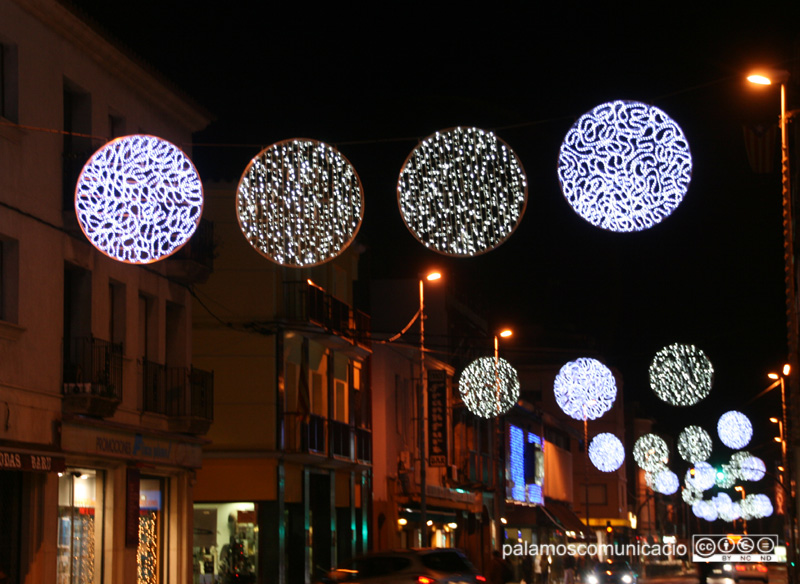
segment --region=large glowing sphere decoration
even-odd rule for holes
[[[704,491],[712,488],[715,484],[715,479],[716,471],[709,463],[700,461],[691,469],[687,470],[685,477],[685,484],[690,485],[694,488],[700,491]]]
[[[715,507],[718,514],[718,518],[728,522],[731,522],[740,518],[741,514],[740,506],[732,500],[728,494],[724,492],[721,492],[711,498],[711,502]]]
[[[772,516],[774,509],[769,497],[763,494],[749,494],[739,503],[741,510],[741,517],[744,519],[753,519]]]
[[[712,449],[712,440],[708,433],[702,428],[698,426],[693,425],[687,427],[679,433],[677,449],[679,454],[686,462],[695,463],[707,460],[711,453]]]
[[[652,472],[659,470],[668,462],[669,454],[668,446],[664,440],[655,434],[646,434],[637,439],[634,445],[633,452],[634,459],[641,469]]]
[[[616,232],[629,232],[645,230],[661,222],[677,208],[687,192],[691,177],[692,161],[688,143],[681,128],[665,113],[657,108],[640,102],[616,101],[599,105],[579,119],[566,135],[560,149],[558,172],[562,190],[568,202],[581,217],[597,227]]]
[[[590,443],[588,453],[592,464],[599,470],[603,472],[613,472],[620,468],[624,460],[625,456],[623,444],[615,435],[608,433],[602,433],[595,436]]]
[[[715,521],[718,517],[718,513],[714,504],[710,501],[701,500],[692,505],[693,514],[697,517],[710,521]]]
[[[273,144],[260,152],[247,166],[237,188],[236,211],[239,224],[246,239],[258,252],[279,265],[293,267],[306,267],[321,264],[338,256],[350,245],[360,228],[364,209],[363,189],[359,177],[350,162],[338,151],[325,143],[308,139],[292,139]]]
[[[689,406],[694,405],[706,397],[711,390],[714,372],[711,362],[701,350],[692,345],[680,344],[676,343],[662,349],[658,352],[651,363],[649,371],[651,387],[658,397],[669,404],[676,406]]]
[[[398,183],[398,203],[403,220],[413,235],[427,248],[446,255],[461,257],[478,255],[492,250],[504,242],[513,232],[523,216],[527,201],[527,180],[521,163],[511,148],[494,134],[477,128],[458,127],[438,132],[426,138],[409,154],[400,172]]]
[[[482,357],[471,362],[462,372],[458,380],[460,394],[467,408],[476,415],[485,418],[490,418],[505,413],[517,403],[519,396],[520,383],[516,369],[501,357],[496,364],[494,357]]]
[[[740,412],[734,410],[725,413],[720,417],[717,425],[717,429],[720,440],[728,447],[734,449],[740,449],[745,447],[751,440],[753,433],[753,428],[751,422],[745,415]]]
[[[664,495],[673,495],[680,487],[678,476],[673,472],[667,469],[664,469],[656,474],[653,481],[653,490]]]
[[[752,455],[748,452],[744,451],[739,451],[732,455],[730,461],[730,466],[737,477],[742,480],[754,482],[759,481],[765,476],[766,468],[764,461],[758,457]]]
[[[560,408],[568,415],[576,420],[597,419],[611,408],[616,398],[617,391],[615,378],[610,369],[597,360],[590,358],[580,358],[563,365],[554,381],[554,392],[556,401]]]
[[[703,500],[703,492],[695,488],[688,484],[686,487],[682,489],[681,495],[684,502],[690,505],[693,505],[699,501]]]
[[[195,231],[200,220],[203,206],[203,191],[200,178],[191,160],[176,145],[157,137],[146,135],[130,135],[113,140],[95,152],[83,168],[77,182],[75,194],[75,210],[80,227],[94,247],[117,261],[134,264],[148,264],[170,256],[186,243]]]

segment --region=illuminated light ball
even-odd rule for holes
[[[473,414],[485,418],[490,418],[505,413],[515,405],[519,398],[520,383],[517,371],[505,360],[500,357],[496,366],[494,357],[482,357],[471,362],[462,372],[459,378],[459,391],[462,399],[467,407]]]
[[[694,477],[692,477],[691,472],[692,469],[687,470],[684,481],[686,485],[690,485],[694,488],[700,491],[704,491],[712,488],[715,484],[715,479],[716,469],[706,462],[701,461],[694,465]]]
[[[689,505],[693,505],[703,499],[703,494],[701,490],[696,489],[690,485],[686,485],[682,490],[681,495],[684,502]]]
[[[655,356],[651,363],[649,371],[650,385],[656,395],[662,400],[674,406],[689,406],[694,405],[706,397],[710,392],[713,384],[714,372],[712,364],[703,351],[692,345],[680,344],[676,343],[661,349]]]
[[[563,365],[554,381],[554,393],[557,404],[569,416],[576,420],[597,419],[611,408],[616,398],[617,391],[615,378],[610,369],[600,362],[591,358],[580,358]]]
[[[654,470],[650,470],[644,471],[644,476],[645,484],[651,489],[655,490],[655,486],[656,484],[655,480],[658,475],[663,471],[667,470],[666,464],[659,464]]]
[[[772,515],[774,511],[773,506],[768,496],[764,494],[757,494],[753,495],[753,505],[758,517],[768,517]]]
[[[730,488],[735,485],[738,478],[739,478],[736,470],[733,466],[726,464],[721,464],[721,472],[715,472],[715,486],[724,489]]]
[[[681,457],[688,462],[695,463],[706,461],[712,452],[712,440],[708,433],[702,428],[698,426],[687,426],[680,434],[678,438],[678,452]]]
[[[146,135],[130,135],[115,139],[96,151],[84,166],[76,184],[74,205],[78,222],[83,232],[92,245],[104,254],[118,261],[131,264],[148,264],[166,258],[178,251],[190,238],[196,229],[201,217],[203,205],[203,192],[201,180],[191,160],[175,145],[158,137]]]
[[[673,495],[680,487],[678,476],[673,472],[667,469],[665,469],[655,474],[654,481],[653,490],[664,495]]]
[[[602,433],[595,436],[590,443],[588,452],[590,460],[597,469],[603,472],[613,472],[620,468],[624,460],[625,456],[623,444],[615,435],[608,433]]]
[[[654,472],[667,464],[669,457],[669,451],[666,442],[661,438],[654,434],[646,434],[637,439],[634,445],[633,452],[634,459],[639,467],[647,471]]]
[[[716,508],[712,502],[704,500],[693,503],[692,508],[693,514],[697,517],[710,521],[715,521],[718,517],[718,513]]]
[[[527,181],[521,162],[511,148],[494,134],[477,128],[457,127],[438,132],[424,139],[406,158],[398,178],[398,202],[402,218],[410,232],[427,248],[445,255],[461,257],[479,255],[494,249],[504,242],[517,227],[525,211],[527,200]]]
[[[559,155],[558,174],[563,194],[576,213],[594,226],[617,232],[642,231],[660,223],[678,207],[687,192],[691,178],[692,162],[688,142],[681,129],[668,115],[656,107],[633,101],[614,101],[599,105],[578,120],[564,138]]]
[[[275,143],[263,150],[251,160],[243,173],[237,188],[236,211],[239,225],[246,239],[257,252],[278,265],[292,267],[307,267],[322,264],[340,255],[354,239],[361,225],[364,209],[363,189],[359,178],[351,163],[336,149],[322,142],[308,139],[292,139]]]
[[[751,440],[753,433],[752,425],[749,419],[743,413],[736,411],[729,411],[720,417],[717,425],[717,429],[720,440],[728,447],[737,450],[745,447]]]
[[[725,521],[730,522],[740,518],[741,512],[739,506],[735,504],[731,498],[727,493],[721,492],[714,496],[711,500],[717,511],[719,518]]]
[[[766,470],[765,463],[758,457],[752,455],[748,452],[744,451],[739,451],[732,455],[730,461],[730,466],[739,479],[754,482],[761,480],[765,476]]]

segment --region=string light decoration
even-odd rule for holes
[[[157,514],[153,511],[143,512],[139,519],[139,541],[137,557],[138,573],[138,583],[145,584],[156,584],[158,580],[158,556],[157,523]]]
[[[682,459],[693,464],[707,460],[712,452],[712,440],[708,433],[702,428],[695,425],[684,428],[679,435],[677,444],[678,452]]]
[[[712,488],[715,484],[715,480],[716,470],[710,464],[701,461],[695,464],[694,468],[687,470],[684,481],[686,485],[690,485],[697,490],[704,491]]]
[[[694,405],[703,399],[710,393],[713,381],[714,373],[713,366],[703,351],[692,345],[674,343],[660,350],[655,356],[650,366],[649,373],[651,387],[656,395],[665,402],[675,406],[689,406]]]
[[[519,398],[520,383],[516,369],[503,358],[499,358],[497,368],[493,357],[482,357],[471,362],[462,372],[459,378],[459,391],[462,399],[469,410],[475,415],[485,418],[491,418],[505,413],[515,405]]]
[[[84,166],[76,184],[74,205],[78,222],[84,234],[95,248],[116,261],[133,264],[148,264],[166,258],[180,249],[194,233],[200,220],[203,204],[203,192],[200,178],[190,159],[175,145],[158,137],[146,135],[130,135],[113,140],[95,152]]]
[[[238,222],[246,239],[259,253],[280,266],[305,267],[318,265],[337,257],[350,245],[360,228],[364,207],[363,189],[359,177],[350,162],[334,148],[322,142],[309,139],[292,139],[275,143],[260,152],[247,166],[238,184],[236,204]]]
[[[578,214],[594,226],[617,232],[629,232],[645,230],[661,222],[677,208],[687,192],[691,178],[692,162],[688,142],[681,128],[662,110],[643,103],[631,101],[614,101],[599,105],[579,119],[566,135],[559,153],[558,174],[564,196]]]
[[[668,446],[664,440],[655,434],[646,434],[637,439],[634,445],[633,452],[634,459],[641,469],[648,471],[654,472],[667,464],[669,456]]]
[[[655,475],[653,482],[653,490],[664,495],[671,495],[677,492],[680,486],[680,483],[677,475],[673,472],[667,469],[663,469]]]
[[[745,447],[750,441],[753,434],[753,430],[751,422],[743,413],[733,410],[724,414],[720,417],[717,425],[717,429],[720,440],[728,447],[737,450]]]
[[[527,201],[527,181],[521,162],[511,148],[494,134],[477,128],[457,127],[437,132],[425,139],[407,156],[400,173],[398,183],[398,202],[402,218],[410,232],[427,248],[445,255],[461,257],[480,255],[498,247],[513,233],[523,216]]]
[[[617,392],[616,383],[614,376],[610,369],[595,359],[589,358],[580,358],[563,365],[554,381],[554,392],[556,401],[560,408],[569,416],[576,420],[597,419],[611,408],[615,400]]]
[[[599,470],[603,472],[613,472],[620,468],[624,460],[625,456],[623,444],[615,435],[608,433],[602,433],[595,436],[590,443],[588,453],[592,464]]]

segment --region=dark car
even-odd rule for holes
[[[768,569],[764,564],[756,562],[749,562],[745,563],[739,562],[722,562],[718,563],[710,563],[707,568],[707,578],[722,578],[731,579],[738,583],[742,580],[759,580],[767,584],[769,579],[768,574]]]
[[[423,549],[397,550],[373,553],[346,561],[317,580],[321,584],[328,584],[338,582],[359,584],[485,584],[486,578],[479,574],[461,551],[449,548],[427,548]]]
[[[613,559],[610,559],[596,564],[586,577],[586,584],[636,584],[637,580],[637,575],[628,562],[623,560]]]

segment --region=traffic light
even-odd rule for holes
[[[717,469],[716,472],[716,477],[717,481],[724,481],[726,477],[725,473],[723,469]]]
[[[696,474],[696,470],[693,466],[690,470],[690,476],[693,480],[695,478]]]
[[[613,532],[613,528],[610,521],[607,521],[606,527],[606,531],[608,534],[612,534]]]

